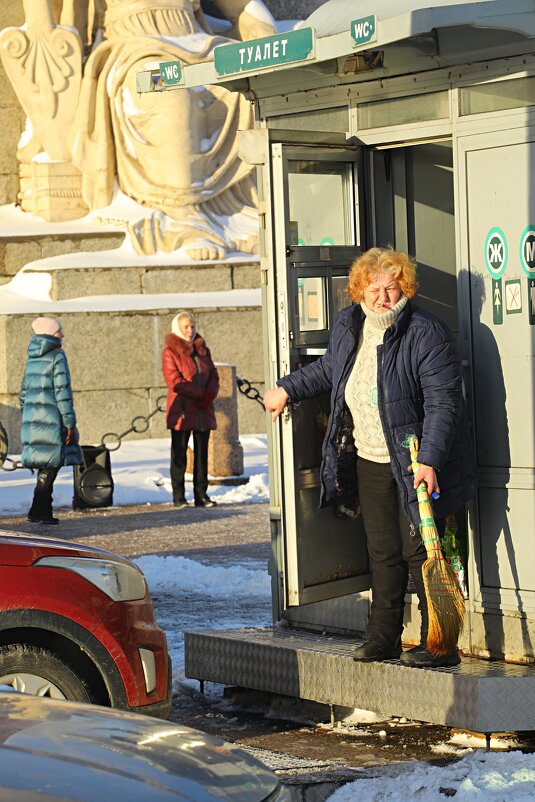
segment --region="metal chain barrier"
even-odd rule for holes
[[[2,423],[0,421],[0,469],[7,472],[11,472],[23,467],[21,463],[18,461],[8,457],[8,438],[7,433]],[[11,467],[6,466],[6,462],[10,462]]]
[[[239,392],[241,393],[251,400],[255,401],[261,405],[264,410],[265,408],[262,399],[261,395],[257,388],[253,387],[251,383],[247,380],[239,377],[236,378]]]
[[[139,434],[148,431],[150,419],[159,412],[165,412],[166,409],[167,397],[163,395],[158,397],[156,404],[156,408],[146,416],[140,415],[133,418],[131,422],[131,426],[126,430],[120,434],[112,432],[105,433],[101,439],[101,445],[105,446],[110,451],[115,451],[119,449],[122,444],[122,439],[132,432]],[[110,442],[105,442],[109,438]],[[114,445],[109,444],[114,442]]]
[[[8,450],[8,442],[7,433],[4,427],[0,421],[0,467],[2,467],[4,463],[7,458]]]
[[[131,433],[142,434],[148,430],[151,418],[159,412],[166,412],[167,396],[163,395],[158,397],[155,408],[146,416],[140,415],[133,418],[130,427],[120,434],[113,432],[108,432],[102,435],[100,443],[110,451],[116,451],[121,447],[123,439]],[[0,469],[9,472],[16,470],[23,467],[20,462],[8,457],[8,439],[6,431],[0,421]],[[240,393],[264,407],[260,392],[248,380],[237,377],[237,385]],[[11,463],[11,467],[6,467],[5,462]]]
[[[112,432],[105,433],[101,439],[101,445],[106,446],[110,452],[120,449],[124,437],[133,432],[141,434],[147,431],[149,427],[149,422],[152,417],[159,412],[166,412],[167,397],[162,395],[157,400],[157,405],[155,409],[146,416],[140,415],[132,419],[131,426],[126,430],[119,434]],[[248,380],[237,377],[236,381],[240,392],[250,399],[255,401],[261,405],[264,410],[264,406],[260,393]]]
[[[21,462],[8,457],[6,457],[4,461],[0,466],[1,470],[7,472],[11,472],[24,467]],[[10,462],[12,467],[7,467],[5,463]],[[32,474],[34,469],[27,468]]]

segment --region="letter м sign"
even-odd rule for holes
[[[314,32],[312,28],[305,28],[232,44],[217,46],[214,51],[214,61],[217,74],[222,76],[258,70],[284,64],[306,60],[312,58],[314,54]]]
[[[176,86],[182,83],[183,78],[181,65],[180,61],[172,61],[168,62],[160,62],[160,71],[162,82],[167,86]]]
[[[352,21],[351,26],[351,34],[355,45],[362,45],[371,42],[376,41],[377,37],[377,19],[375,15],[371,15],[369,16]]]

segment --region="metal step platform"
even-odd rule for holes
[[[352,660],[352,653],[357,643],[354,639],[332,635],[323,635],[295,629],[273,627],[260,629],[208,630],[185,633],[185,672],[187,677],[295,697],[343,707],[368,709],[385,716],[397,716],[484,733],[535,730],[535,667],[464,657],[459,666],[452,668],[415,668],[403,666],[396,660],[374,663],[357,663]]]

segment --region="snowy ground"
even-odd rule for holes
[[[198,562],[182,557],[149,555],[136,560],[146,575],[155,603],[157,619],[166,632],[173,661],[175,690],[184,690],[187,682],[184,678],[183,631],[201,628],[255,627],[268,625],[271,620],[269,579],[265,563],[250,559],[229,567]],[[481,739],[457,733],[447,742],[436,747],[437,758],[457,756],[460,760],[445,767],[432,766],[422,762],[397,764],[370,770],[370,776],[343,786],[330,797],[330,802],[404,802],[410,799],[419,802],[436,802],[450,796],[461,802],[525,802],[535,799],[535,755],[515,751],[512,740],[492,738],[493,753],[483,752]],[[169,440],[126,441],[119,451],[112,453],[112,471],[115,484],[114,505],[163,503],[172,501],[169,474]],[[250,479],[246,485],[234,487],[210,486],[209,492],[220,504],[268,502],[266,436],[245,436],[240,439],[244,448],[245,473]],[[28,470],[18,470],[12,474],[0,470],[0,507],[4,514],[25,514],[31,501],[35,478]],[[70,507],[72,496],[72,470],[62,468],[55,485],[54,499],[57,506]],[[355,723],[377,720],[374,715],[356,710],[354,716],[347,720],[348,733]],[[221,689],[208,683],[207,692],[215,700],[221,695]],[[192,487],[187,483],[187,497],[192,500]]]
[[[119,506],[130,504],[155,504],[172,502],[172,493],[169,472],[170,448],[170,438],[148,440],[131,440],[125,439],[120,449],[111,452],[112,473],[115,486],[113,497],[114,505]],[[268,501],[267,456],[266,435],[246,435],[241,438],[244,454],[244,474],[249,480],[247,484],[231,487],[220,485],[211,485],[209,491],[218,504],[241,503],[259,501]],[[35,476],[29,469],[19,469],[14,472],[0,471],[0,509],[3,514],[25,514],[30,506],[35,484]],[[73,489],[72,468],[61,468],[54,485],[54,506],[70,508],[72,504]],[[189,501],[194,500],[191,481],[186,482],[186,495]],[[9,454],[11,458],[18,459],[16,455]],[[191,476],[186,476],[186,480],[191,480]]]

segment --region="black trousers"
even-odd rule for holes
[[[53,485],[60,468],[40,468],[38,472],[37,480],[32,504],[28,514],[33,517],[40,520],[52,518],[52,495]]]
[[[188,442],[191,432],[171,430],[171,457],[170,472],[173,495],[173,501],[176,502],[185,497],[185,484],[184,479],[186,468]],[[202,499],[207,494],[208,482],[208,446],[210,431],[193,431],[194,453],[194,467],[193,474],[194,496],[195,501]]]
[[[421,567],[426,559],[426,551],[418,528],[411,528],[401,508],[398,486],[393,476],[390,464],[376,463],[359,458],[357,462],[357,471],[362,519],[366,534],[372,579],[372,603],[366,638],[388,648],[399,646],[403,624],[404,599],[407,587],[408,573],[410,569],[419,600],[422,617],[422,643],[426,643],[428,623],[427,605]]]

